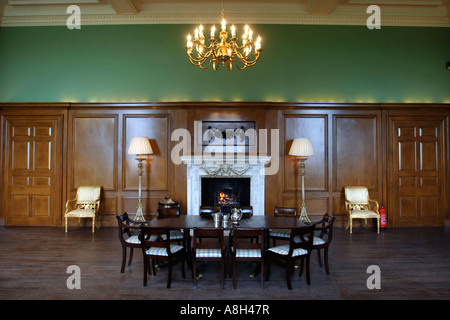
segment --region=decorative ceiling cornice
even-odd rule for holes
[[[282,0],[275,2],[248,0],[246,2],[226,1],[225,11],[227,19],[237,24],[243,23],[260,24],[304,24],[327,25],[365,25],[370,14],[365,13],[367,8],[370,4],[380,5],[381,10],[381,26],[411,26],[450,27],[449,12],[450,0],[344,0]],[[130,0],[123,1],[117,0],[37,0],[33,1],[23,0],[0,0],[5,6],[3,18],[0,26],[65,26],[67,19],[71,15],[66,13],[66,9],[69,4],[79,5],[81,9],[81,25],[142,24],[214,24],[219,20],[221,11],[218,4],[199,0],[193,2],[186,0],[182,1]]]

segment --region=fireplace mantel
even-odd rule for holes
[[[271,156],[238,156],[228,158],[226,157],[221,158],[208,156],[185,156],[181,157],[182,162],[187,165],[187,215],[198,215],[201,202],[201,181],[202,177],[245,178],[251,178],[250,187],[250,203],[253,208],[254,215],[264,215],[264,204],[265,188],[264,183],[265,179],[264,170],[265,165],[270,162]]]

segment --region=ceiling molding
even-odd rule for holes
[[[378,4],[381,9],[381,26],[413,26],[436,27],[450,27],[449,12],[450,0],[444,0],[330,0],[282,0],[275,2],[260,0],[248,0],[244,2],[229,1],[225,7],[225,15],[227,20],[237,24],[245,23],[254,24],[304,24],[327,25],[365,25],[370,15],[366,13],[368,4]],[[0,3],[6,2],[3,18],[0,25],[4,27],[21,26],[65,26],[70,15],[65,12],[69,3],[79,5],[81,9],[81,25],[142,24],[216,24],[220,22],[221,6],[215,3],[198,0],[194,2],[187,0],[161,1],[149,0],[26,0],[0,0]]]

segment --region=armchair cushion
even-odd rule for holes
[[[146,252],[147,255],[166,256],[168,256],[167,251],[168,250],[164,247],[150,247]],[[177,245],[170,245],[170,251],[171,253],[175,253],[183,249],[183,246]]]
[[[138,236],[139,235],[133,235],[126,239],[125,238],[125,242],[132,244],[141,244],[141,242]],[[156,241],[158,237],[157,235],[151,235],[149,241]]]
[[[289,251],[289,245],[282,245],[280,246],[269,248],[270,249],[268,250],[281,255],[288,255]],[[308,251],[305,249],[301,248],[297,248],[293,250],[292,257],[298,256],[300,255],[304,255],[308,254]]]
[[[222,257],[222,250],[218,249],[196,249],[196,256],[197,258],[201,257],[205,258],[214,257],[218,257],[218,258]]]
[[[77,209],[66,213],[66,216],[71,217],[69,216],[78,217],[94,217],[95,215],[95,211],[92,209]]]
[[[170,240],[182,240],[184,236],[182,231],[180,230],[170,230]],[[162,239],[165,240],[166,240],[166,235],[162,235]]]
[[[313,246],[321,245],[325,243],[326,241],[319,237],[314,237],[313,240]],[[301,236],[297,236],[292,240],[297,243],[302,242],[301,238],[299,237]]]
[[[290,234],[291,230],[289,229],[270,229],[269,232],[269,236],[272,237],[278,237],[285,238],[289,239],[290,238]]]
[[[378,218],[379,216],[380,215],[375,212],[370,210],[351,210],[351,212],[350,214],[352,218]]]
[[[259,249],[237,249],[236,252],[236,257],[239,258],[247,258],[252,257],[260,258],[261,256],[261,250]]]

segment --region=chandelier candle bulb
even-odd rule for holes
[[[190,33],[187,37],[187,43],[186,47],[189,49],[187,50],[191,50],[192,48],[192,44],[191,37]]]
[[[224,18],[222,21],[222,31],[225,31],[226,29],[226,21]]]
[[[235,27],[233,24],[231,28],[231,33],[233,38],[236,36],[235,31]]]

